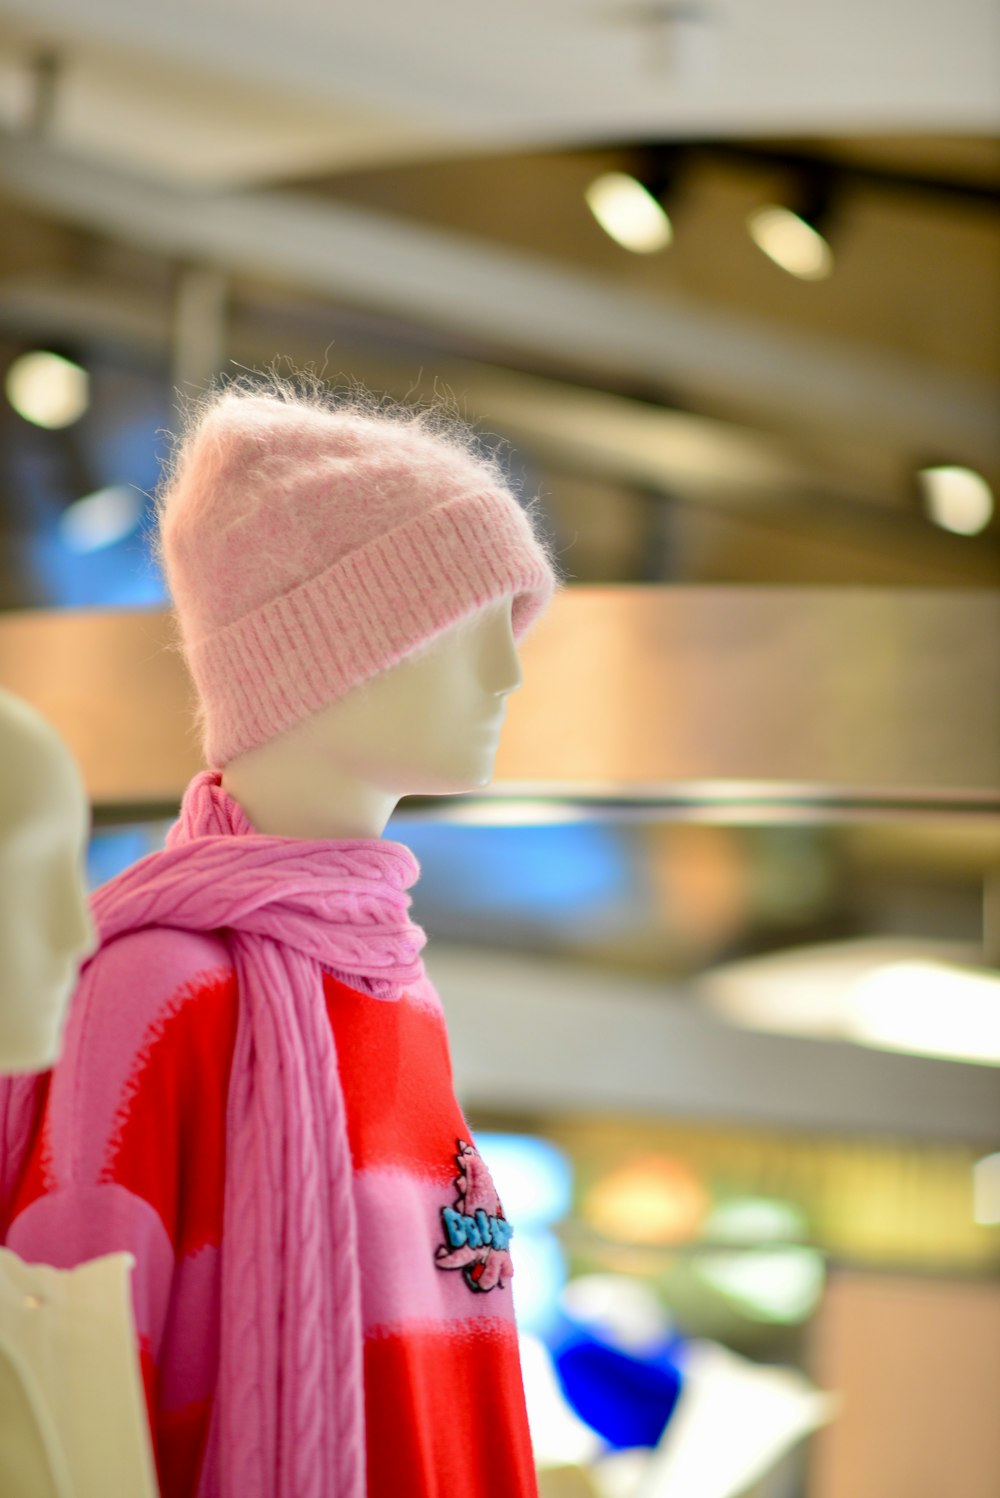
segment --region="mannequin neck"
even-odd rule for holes
[[[256,751],[240,757],[222,772],[222,786],[238,801],[259,834],[307,839],[338,840],[381,838],[400,797],[373,786],[340,765],[328,763],[323,766],[321,797],[317,795],[315,777],[296,773],[288,755],[272,751]]]

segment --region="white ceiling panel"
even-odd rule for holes
[[[171,5],[139,6],[124,0],[0,0],[0,30],[8,56],[45,44],[61,51],[67,79],[65,112],[53,120],[57,141],[136,163],[145,151],[151,168],[219,180],[287,169],[409,159],[415,155],[663,135],[888,131],[988,132],[1000,125],[1000,10],[989,0],[842,0],[835,7],[793,0],[747,0],[728,6],[705,0],[690,5],[626,0],[508,0],[503,6],[457,5],[448,0],[333,7],[308,0],[175,0]]]

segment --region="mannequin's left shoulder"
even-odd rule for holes
[[[425,973],[419,979],[405,987],[403,996],[406,1002],[414,1007],[432,1014],[444,1024],[444,1013],[442,1004],[436,989],[430,979]]]
[[[98,1151],[116,1127],[113,1121],[128,1099],[133,1105],[140,1094],[165,1096],[186,1085],[198,1089],[212,1072],[226,1077],[234,1039],[238,998],[235,972],[226,942],[215,936],[152,928],[126,933],[103,945],[87,966],[71,1002],[62,1054],[53,1071],[51,1102],[57,1114],[71,1122],[79,1140],[89,1139]]]

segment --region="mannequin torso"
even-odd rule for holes
[[[533,1482],[510,1292],[509,1226],[452,1090],[445,1025],[438,998],[425,978],[407,985],[393,1002],[382,1002],[380,981],[345,978],[335,968],[322,977],[322,994],[338,1061],[353,1162],[365,1345],[364,1373],[370,1494],[429,1494],[445,1472],[460,1490],[477,1495],[480,1478],[521,1496]],[[192,1493],[209,1433],[220,1354],[217,1324],[203,1308],[222,1299],[227,1098],[243,995],[229,948],[216,934],[154,927],[129,932],[106,944],[85,973],[67,1039],[66,1086],[74,1090],[74,1115],[89,1122],[71,1147],[88,1171],[54,1162],[59,1195],[40,1195],[42,1162],[31,1174],[10,1242],[27,1255],[57,1238],[67,1262],[103,1246],[128,1247],[137,1257],[136,1318],[148,1369],[159,1376],[147,1386],[165,1498]],[[452,793],[478,788],[490,778],[507,696],[521,682],[508,602],[501,602],[463,623],[303,724],[229,763],[221,779],[265,841],[324,840],[377,869],[406,852],[380,838],[394,805],[406,793]],[[483,1399],[469,1373],[469,1345],[490,1363],[490,1398]],[[62,1078],[57,1071],[51,1098],[54,1119],[62,1110]]]
[[[166,845],[95,892],[102,947],[82,972],[39,1138],[21,1182],[9,1243],[21,1253],[68,1265],[111,1249],[133,1252],[135,1309],[164,1498],[437,1498],[444,1491],[489,1498],[498,1490],[529,1498],[535,1487],[509,1286],[511,1229],[454,1095],[444,1015],[419,958],[424,938],[407,913],[417,861],[382,833],[400,796],[472,791],[489,781],[507,695],[521,680],[515,647],[551,599],[556,579],[533,517],[474,439],[420,414],[310,396],[274,380],[269,390],[230,384],[195,406],[158,499],[162,559],[198,700],[207,770],[191,780]]]
[[[58,1052],[66,1008],[81,961],[94,946],[96,935],[87,905],[81,866],[89,825],[89,812],[79,774],[67,749],[48,724],[19,700],[0,690],[0,996],[0,1072],[38,1071],[52,1064]]]
[[[0,1248],[0,1491],[28,1498],[102,1498],[111,1491],[126,1491],[138,1498],[155,1493],[155,1480],[139,1379],[130,1304],[130,1257],[116,1252],[66,1271],[23,1260]],[[38,1072],[54,1064],[61,1047],[66,1008],[81,961],[93,947],[97,936],[87,902],[81,862],[90,819],[85,795],[73,758],[49,725],[23,703],[0,690],[0,1072]],[[35,1084],[29,1076],[7,1087],[11,1112]]]

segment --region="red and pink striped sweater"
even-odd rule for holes
[[[72,1008],[61,1062],[50,1079],[42,1123],[17,1198],[8,1243],[25,1258],[67,1267],[110,1250],[130,1250],[136,1257],[135,1306],[163,1498],[209,1498],[215,1479],[201,1469],[218,1370],[227,1096],[239,1005],[236,976],[225,941],[215,935],[147,927],[112,940],[91,963]],[[323,983],[346,1107],[360,1258],[369,1498],[485,1498],[530,1496],[535,1490],[509,1284],[508,1224],[454,1095],[443,1014],[431,984],[422,978],[390,1004],[325,973]]]

